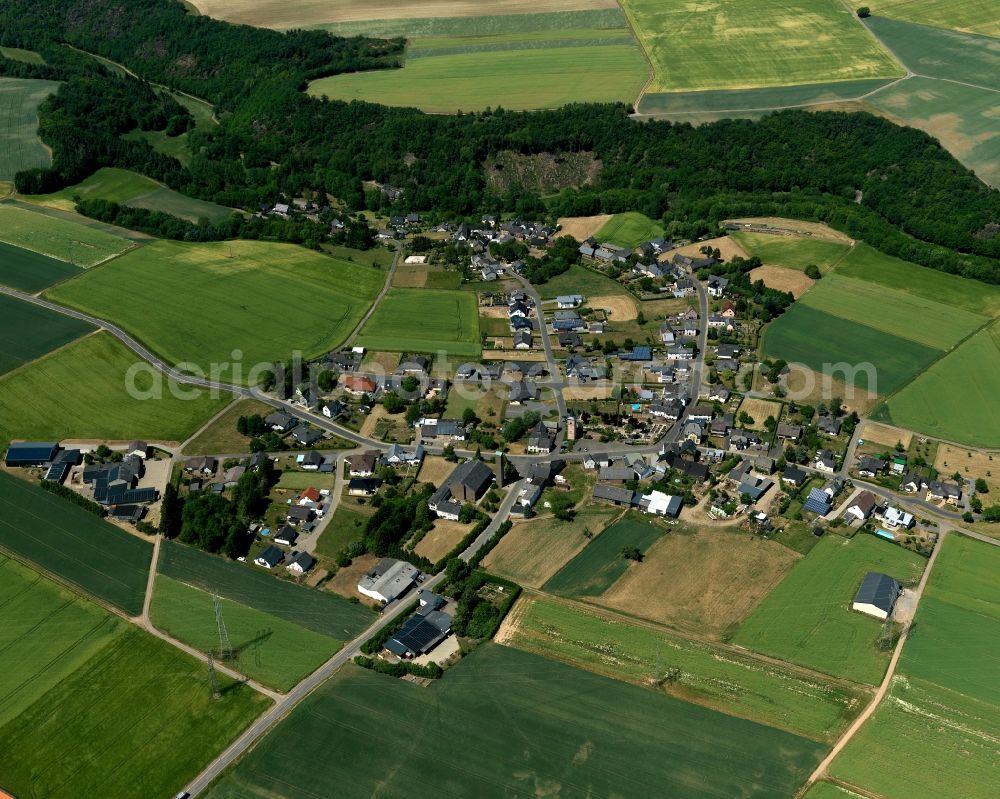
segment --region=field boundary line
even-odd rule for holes
[[[631,17],[622,0],[617,0],[619,9],[620,7],[630,33],[636,45],[642,53],[646,61],[649,68],[646,80],[640,89],[633,105],[634,112],[633,116],[639,113],[640,106],[643,98],[656,77],[655,67],[653,63],[652,58],[638,32],[638,28]]]
[[[841,0],[841,4],[851,18],[864,29],[868,36],[876,43],[879,48],[890,56],[893,61],[904,70],[905,77],[909,77],[913,74],[910,69],[896,53],[858,16],[855,9],[848,0]]]

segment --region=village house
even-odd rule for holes
[[[297,426],[298,420],[294,416],[282,411],[276,411],[267,415],[264,419],[265,426],[272,431],[282,433],[290,430]]]
[[[886,461],[868,455],[864,455],[859,459],[858,466],[858,472],[861,477],[875,477],[885,469],[886,465]]]
[[[297,575],[302,575],[309,571],[315,564],[315,559],[308,552],[302,551],[294,551],[290,553],[286,566],[286,570],[291,573]]]
[[[261,551],[254,561],[255,564],[263,568],[272,569],[279,565],[284,559],[284,553],[278,546],[270,545]]]
[[[386,604],[391,603],[410,590],[416,583],[420,573],[416,567],[404,561],[383,558],[361,578],[356,589],[363,595]]]
[[[428,501],[428,507],[440,517],[458,521],[462,503],[477,503],[495,480],[494,472],[482,461],[473,459],[458,465]]]
[[[359,396],[376,393],[378,389],[378,384],[372,377],[357,375],[345,375],[343,378],[343,387],[350,395]]]
[[[825,473],[834,473],[836,470],[836,461],[831,451],[827,449],[817,451],[814,464],[814,468]]]
[[[368,450],[363,452],[350,454],[345,459],[348,465],[348,475],[351,477],[371,477],[374,473],[379,456],[378,450]]]
[[[859,522],[864,522],[873,514],[877,507],[878,503],[875,495],[868,491],[862,491],[851,501],[845,511],[845,518],[849,517],[853,520]]]

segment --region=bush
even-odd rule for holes
[[[443,674],[443,669],[435,663],[424,666],[408,661],[401,661],[397,663],[392,663],[380,659],[363,656],[355,656],[354,663],[358,666],[398,678],[408,674],[416,676],[434,679],[440,678]]]
[[[102,518],[106,515],[106,509],[99,504],[87,499],[69,488],[59,483],[42,479],[40,483],[41,488],[49,492],[57,495],[65,499],[91,513]]]

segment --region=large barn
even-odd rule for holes
[[[853,602],[852,609],[883,620],[890,616],[898,597],[902,592],[902,586],[896,580],[885,574],[873,572],[869,572],[865,576]]]

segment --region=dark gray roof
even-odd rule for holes
[[[886,574],[874,572],[868,572],[865,576],[853,602],[873,605],[887,613],[891,613],[896,600],[902,590],[902,586],[897,581]]]

